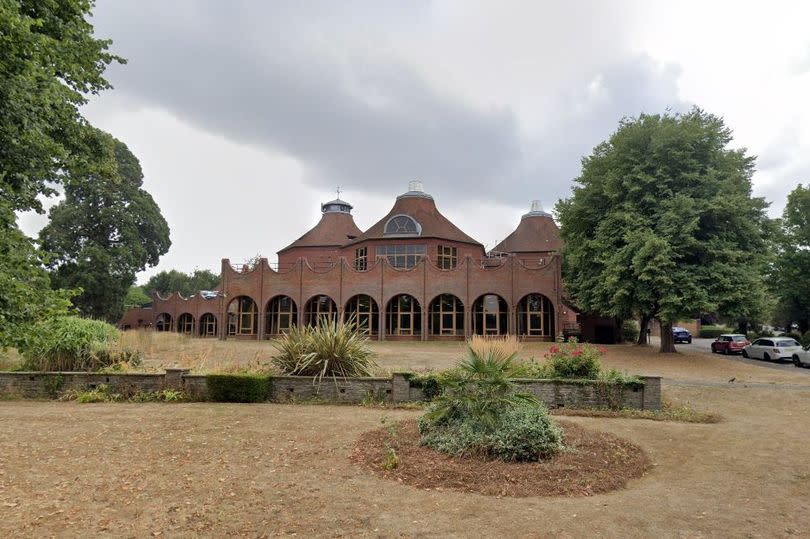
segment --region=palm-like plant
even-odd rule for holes
[[[318,383],[324,376],[339,377],[369,377],[377,366],[373,359],[373,353],[368,346],[368,337],[358,329],[354,321],[341,322],[322,318],[315,327],[292,328],[289,332],[273,343],[279,354],[273,358],[273,362],[284,375],[314,376]]]
[[[493,347],[487,350],[481,350],[468,346],[466,355],[457,368],[458,374],[447,379],[443,393],[436,398],[424,417],[427,422],[435,426],[447,425],[456,421],[472,420],[487,432],[497,427],[499,415],[522,404],[538,402],[533,395],[515,392],[516,386],[508,379],[514,371],[513,363],[518,352],[507,354]]]

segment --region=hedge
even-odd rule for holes
[[[237,402],[246,403],[267,401],[270,395],[270,376],[261,374],[209,374],[206,378],[209,400],[216,402]]]
[[[704,326],[700,328],[699,337],[702,338],[717,338],[722,334],[735,333],[730,328],[722,326]]]

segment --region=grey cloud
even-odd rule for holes
[[[99,35],[114,37],[116,50],[130,59],[130,64],[110,71],[116,91],[143,102],[164,108],[185,121],[233,140],[294,156],[306,167],[308,181],[317,186],[347,185],[353,189],[388,195],[402,191],[407,179],[422,179],[430,191],[443,198],[489,198],[522,205],[527,198],[542,197],[547,207],[566,194],[579,169],[580,158],[613,131],[622,116],[685,106],[677,98],[677,69],[662,69],[646,57],[633,58],[572,81],[571,92],[558,98],[558,113],[549,118],[540,135],[529,139],[521,135],[519,122],[512,110],[501,108],[482,109],[436,89],[404,61],[380,50],[369,50],[368,41],[357,37],[377,19],[396,25],[418,22],[419,10],[386,11],[376,1],[349,14],[314,3],[271,4],[173,3],[114,3],[99,5],[95,22]],[[593,80],[600,80],[596,93],[587,90]]]

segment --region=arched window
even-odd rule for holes
[[[258,309],[254,300],[247,296],[238,296],[228,305],[228,335],[234,336],[243,335],[256,335],[258,328]]]
[[[386,313],[387,334],[392,335],[421,335],[421,308],[419,302],[412,296],[406,294],[402,294],[393,297],[387,304]]]
[[[205,313],[200,317],[199,326],[199,333],[201,337],[213,337],[217,336],[217,320],[215,315],[211,313]]]
[[[554,316],[554,307],[550,300],[544,295],[535,293],[527,295],[518,303],[517,322],[517,330],[519,335],[532,336],[554,336],[555,331]]]
[[[266,334],[269,336],[282,334],[287,332],[293,327],[297,325],[297,307],[294,301],[288,296],[276,296],[270,300],[268,304],[266,318]]]
[[[384,235],[421,235],[421,227],[412,217],[405,215],[396,215],[389,219],[385,226],[384,231]]]
[[[194,317],[189,313],[183,313],[178,317],[177,331],[182,334],[187,335],[193,335],[194,331]]]
[[[354,320],[359,330],[369,335],[377,335],[379,332],[379,310],[376,301],[368,295],[362,294],[354,296],[347,301],[344,317],[344,321]]]
[[[313,297],[306,303],[304,315],[305,317],[304,324],[310,326],[315,326],[324,318],[330,321],[334,321],[337,316],[337,308],[335,303],[328,295],[318,295]]]
[[[508,307],[506,301],[498,295],[492,294],[487,294],[478,298],[473,305],[473,333],[480,335],[504,335],[508,333]]]
[[[464,336],[464,309],[463,304],[459,298],[451,294],[443,294],[433,299],[429,306],[429,315],[428,322],[430,335],[439,335],[460,336]]]
[[[172,329],[172,318],[170,314],[166,313],[160,313],[156,319],[155,326],[156,330],[160,332],[171,331]]]

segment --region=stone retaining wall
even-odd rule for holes
[[[0,372],[0,397],[41,398],[53,398],[64,391],[92,389],[106,383],[115,392],[127,394],[142,391],[157,391],[169,388],[183,390],[192,400],[208,400],[206,375],[191,375],[186,369],[167,369],[164,374],[101,374],[81,372]],[[425,399],[422,389],[411,383],[408,373],[395,373],[389,378],[354,378],[338,379],[324,378],[319,386],[312,377],[278,376],[271,379],[271,402],[292,402],[316,399],[338,403],[358,403],[366,399],[391,403],[420,401]],[[661,377],[643,376],[643,385],[636,387],[608,384],[587,380],[552,380],[518,379],[514,381],[522,390],[533,394],[550,408],[567,407],[577,408],[594,407],[622,407],[636,409],[659,410],[661,406]]]

